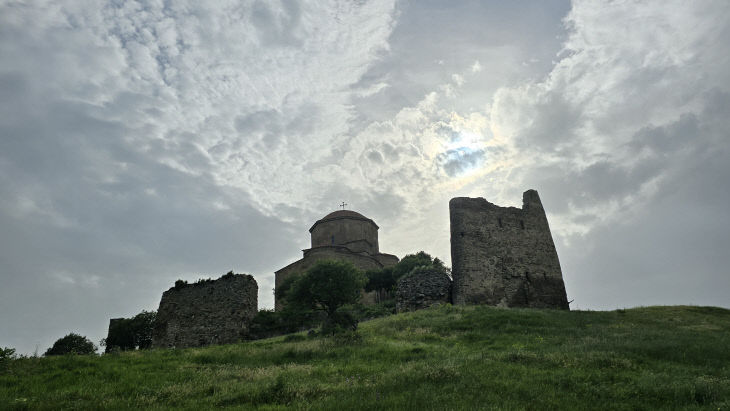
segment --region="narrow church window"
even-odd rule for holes
[[[463,238],[465,234],[463,233],[465,232],[460,232],[460,236]]]
[[[331,243],[334,244],[334,236],[335,235],[331,236]]]
[[[522,220],[520,220],[520,225],[521,229],[525,229],[524,221]]]
[[[503,226],[502,219],[500,218],[498,218],[498,224],[501,229]]]

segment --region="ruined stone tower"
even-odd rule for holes
[[[554,245],[545,213],[537,191],[529,190],[523,193],[523,205],[521,209],[513,207],[499,207],[481,198],[458,197],[450,200],[451,250],[453,283],[452,296],[454,304],[484,304],[500,306],[569,309],[558,256]]]
[[[231,272],[216,280],[204,280],[191,284],[180,281],[173,287],[163,293],[157,315],[152,344],[156,348],[177,348],[202,346],[212,344],[223,344],[234,343],[247,337],[249,324],[258,311],[258,286],[252,275],[235,274]]]
[[[325,259],[345,260],[352,263],[361,270],[378,269],[396,264],[399,260],[396,256],[379,252],[378,240],[378,227],[373,220],[351,210],[341,210],[330,213],[314,223],[309,230],[311,237],[311,248],[303,250],[303,258],[286,266],[275,272],[275,286],[279,287],[283,281],[291,276],[303,273],[318,261]],[[374,292],[363,296],[362,302],[366,304],[375,302]],[[275,306],[278,311],[283,307],[281,301],[275,300]]]

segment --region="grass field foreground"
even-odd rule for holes
[[[338,337],[309,337],[299,334],[237,344],[194,349],[138,351],[100,356],[75,356],[16,359],[0,368],[0,409],[108,408],[113,409],[165,408],[202,409],[226,407],[272,409],[610,409],[730,409],[730,310],[711,307],[677,306],[638,308],[606,312],[503,309],[481,306],[444,306],[416,312],[391,316],[362,323],[357,334]]]

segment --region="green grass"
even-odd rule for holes
[[[730,310],[710,307],[652,307],[603,312],[502,309],[481,306],[463,307],[447,306],[377,319],[360,324],[359,337],[311,338],[299,334],[231,345],[181,350],[155,350],[98,356],[16,359],[0,371],[0,409],[110,408],[115,409],[165,408],[200,409],[227,407],[271,409],[288,408],[319,409],[557,409],[713,409],[730,410]]]

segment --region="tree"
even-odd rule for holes
[[[323,260],[318,262],[303,274],[293,281],[286,294],[287,303],[303,308],[324,312],[325,320],[323,324],[323,330],[334,330],[338,327],[356,328],[356,323],[353,316],[341,309],[346,305],[356,303],[359,299],[363,288],[367,281],[365,275],[350,262],[335,260]]]
[[[418,253],[407,255],[393,267],[393,276],[395,281],[412,271],[415,268],[421,266],[430,266],[435,265],[443,267],[443,263],[438,258],[434,259],[428,254],[423,251],[419,251]]]
[[[417,253],[407,255],[394,266],[375,270],[368,270],[366,274],[368,281],[365,287],[365,291],[379,291],[384,290],[388,292],[394,291],[398,280],[418,267],[431,267],[442,271],[449,275],[450,271],[444,265],[442,261],[437,258],[433,258],[422,250]]]
[[[6,347],[0,347],[0,372],[4,371],[17,356],[16,356],[14,348]]]
[[[85,337],[75,333],[71,333],[59,339],[45,352],[44,356],[72,354],[92,354],[96,352],[97,347],[89,340]]]
[[[366,274],[368,281],[365,287],[365,291],[391,290],[396,286],[396,282],[393,276],[393,267],[386,267],[381,269],[373,269],[366,271]]]
[[[122,350],[146,349],[151,348],[152,342],[152,334],[156,316],[156,312],[152,311],[143,311],[134,317],[129,319],[125,318],[116,320],[111,324],[107,338],[102,341],[106,347],[104,352],[108,353],[116,349]]]

